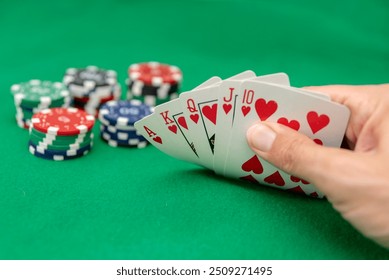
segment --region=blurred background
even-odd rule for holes
[[[34,78],[54,80],[61,80],[65,69],[69,67],[82,67],[90,64],[117,70],[120,78],[124,82],[129,64],[144,61],[158,61],[177,65],[183,70],[184,76],[183,90],[189,90],[214,74],[225,78],[246,69],[253,69],[258,75],[281,71],[289,74],[293,86],[339,83],[356,84],[379,83],[387,82],[389,78],[389,2],[385,0],[306,1],[302,0],[289,1],[285,0],[270,1],[256,0],[224,1],[220,0],[194,1],[132,1],[128,0],[38,1],[17,1],[3,0],[0,4],[0,28],[2,40],[0,48],[1,90],[5,102],[12,103],[11,98],[7,94],[10,84]]]

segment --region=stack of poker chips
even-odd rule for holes
[[[63,81],[68,88],[73,99],[73,106],[77,108],[85,110],[88,113],[97,117],[100,106],[105,103],[112,100],[119,100],[121,95],[121,87],[117,79],[117,73],[113,70],[107,70],[101,69],[95,66],[89,66],[85,68],[67,68]]]
[[[29,132],[29,152],[40,158],[58,161],[67,160],[81,157],[85,155],[92,149],[93,143],[93,136],[92,129],[95,122],[95,118],[84,111],[76,108],[49,108],[33,115]]]
[[[179,88],[182,80],[182,71],[176,66],[169,65],[156,62],[145,63],[133,64],[129,66],[128,73],[128,78],[126,82],[128,88],[127,93],[127,99],[130,100],[135,99],[153,107],[174,99],[178,97]]]
[[[108,102],[101,107],[99,114],[101,138],[111,146],[114,147],[122,146],[131,147],[143,148],[147,146],[148,142],[143,136],[139,135],[134,127],[134,123],[152,113],[152,108],[149,106],[144,104],[137,100],[126,101],[122,100],[123,101],[112,101]]]
[[[55,107],[69,107],[71,100],[70,94],[65,85],[59,82],[44,81],[38,80],[31,80],[27,82],[12,85],[11,90],[14,97],[14,101],[16,109],[16,120],[19,127],[27,129],[30,125],[33,114],[45,109]]]

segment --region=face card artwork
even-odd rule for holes
[[[183,93],[180,97],[181,105],[184,110],[184,114],[187,116],[189,129],[191,132],[192,138],[196,138],[196,150],[200,158],[202,165],[211,169],[213,168],[213,161],[214,149],[216,141],[216,136],[215,132],[218,124],[217,118],[218,104],[218,98],[217,91],[220,83],[194,92]],[[243,79],[255,76],[255,74],[251,71],[246,71],[230,78],[238,79],[243,78]]]
[[[192,150],[188,149],[188,145],[181,140],[181,138],[177,137],[177,129],[175,134],[172,125],[166,125],[163,119],[160,115],[153,113],[155,114],[150,115],[135,123],[135,127],[139,133],[143,135],[150,143],[158,149],[167,154],[178,159],[191,162],[197,163],[195,155]]]
[[[300,191],[313,196],[322,196],[312,185],[288,174],[276,168],[264,160],[255,155],[253,151],[248,147],[246,140],[246,132],[256,121],[268,121],[277,122],[290,127],[306,135],[316,142],[327,146],[340,147],[349,118],[349,110],[344,106],[297,91],[292,88],[287,88],[255,81],[247,81],[242,84],[242,93],[238,98],[236,108],[237,112],[232,131],[229,151],[225,166],[224,175],[231,177],[257,182],[275,187]]]
[[[192,155],[188,155],[189,161],[196,163],[199,163],[199,159],[193,139],[190,138],[189,128],[178,99],[160,105],[155,108],[154,114],[158,115],[163,120],[162,122],[165,126],[170,132],[170,137],[176,138],[174,140],[182,146],[188,146],[193,153],[194,153],[195,157],[189,152]],[[212,77],[191,91],[195,93],[196,91],[201,89],[206,88],[221,81],[220,77]],[[188,151],[184,149],[182,152],[184,153],[188,153]]]
[[[154,113],[160,121],[160,129],[164,129],[168,132],[168,137],[173,138],[177,144],[181,147],[183,147],[181,151],[183,155],[188,153],[191,155],[186,155],[187,160],[193,162],[198,163],[198,157],[195,146],[193,140],[189,138],[188,133],[188,129],[187,121],[184,116],[178,99],[162,104],[156,107]],[[187,147],[188,149],[183,148]]]
[[[179,103],[178,99],[162,104],[156,107],[153,114],[135,123],[135,127],[149,142],[160,150],[176,158],[195,163],[198,163],[198,159],[193,142],[187,138],[185,132],[188,128]],[[218,77],[213,77],[198,86],[193,90],[204,88],[222,80]]]
[[[215,90],[216,86],[212,86],[205,89],[201,89],[195,92],[189,92],[181,94],[179,99],[185,116],[187,120],[188,129],[192,139],[196,139],[196,150],[203,166],[210,168],[210,164],[212,157],[213,153],[210,149],[211,142],[209,141],[213,141],[211,134],[206,135],[203,127],[205,122],[213,122],[216,126],[216,113],[217,107],[213,106],[215,105],[217,100],[215,96],[211,96]],[[205,95],[212,98],[206,102],[197,102],[200,98],[197,97]],[[206,113],[200,114],[200,110],[202,110]]]

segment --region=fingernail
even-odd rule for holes
[[[276,134],[272,129],[265,125],[260,124],[256,124],[254,125],[248,129],[247,134],[247,138],[249,139],[249,143],[251,143],[252,147],[263,152],[268,152],[271,148],[276,137]]]

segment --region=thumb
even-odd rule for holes
[[[351,151],[321,146],[316,143],[306,136],[286,126],[277,123],[265,122],[260,122],[249,128],[247,132],[247,140],[251,149],[262,158],[289,174],[302,178],[311,182],[323,192],[327,195],[331,192],[334,185],[334,178],[340,179],[342,167],[349,163],[351,159]]]

